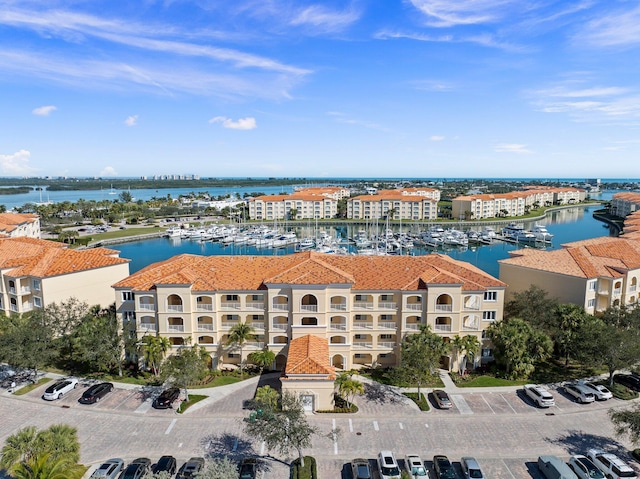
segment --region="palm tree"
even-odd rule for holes
[[[254,328],[250,324],[240,322],[232,327],[227,340],[227,344],[236,347],[240,350],[240,369],[241,377],[243,374],[243,348],[244,344],[255,337],[254,332]]]
[[[353,401],[356,395],[364,393],[364,387],[363,383],[350,377],[347,381],[342,384],[341,388],[341,392],[351,407],[353,406]]]
[[[170,341],[165,337],[147,335],[142,338],[142,352],[146,364],[150,365],[156,376],[158,376],[160,364],[164,358],[171,345]]]
[[[51,426],[47,429],[42,431],[38,434],[38,440],[41,445],[40,450],[45,450],[50,454],[52,459],[64,458],[73,463],[77,463],[80,458],[80,445],[78,439],[76,428],[65,424],[56,424]]]
[[[260,408],[265,409],[272,411],[276,410],[277,408],[280,397],[280,395],[278,391],[268,385],[266,385],[257,389],[255,395],[255,401]]]
[[[20,430],[16,433],[8,437],[1,451],[2,456],[0,460],[0,469],[9,471],[20,462],[27,461],[37,454],[39,444],[38,437],[38,432],[36,426],[29,426]]]
[[[13,472],[13,477],[20,479],[80,479],[83,475],[86,469],[85,467],[70,460],[64,457],[56,458],[53,456],[45,453],[38,456],[34,456],[28,460],[20,463],[16,466]]]
[[[254,364],[261,368],[261,373],[266,368],[273,364],[276,356],[274,352],[268,349],[263,349],[262,351],[258,351],[250,353],[248,357],[249,361]]]

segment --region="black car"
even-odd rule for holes
[[[191,457],[186,463],[182,465],[177,474],[176,479],[189,479],[195,476],[204,469],[205,460],[201,457]]]
[[[152,468],[152,471],[154,474],[160,472],[168,472],[172,476],[176,473],[177,465],[175,457],[168,455],[164,455],[166,456],[162,456]]]
[[[157,409],[164,409],[171,408],[174,401],[178,399],[180,392],[179,388],[172,387],[163,391],[153,402],[152,406]]]
[[[640,379],[637,375],[627,374],[616,374],[613,378],[614,382],[618,383],[631,389],[636,391],[640,391]]]
[[[452,464],[446,456],[441,455],[437,455],[433,457],[434,468],[437,479],[459,479]]]
[[[96,384],[88,388],[81,396],[78,401],[83,404],[92,404],[99,401],[103,397],[107,394],[112,391],[113,387],[114,387],[112,383],[105,382]]]
[[[151,463],[150,459],[146,458],[138,458],[131,462],[120,476],[119,479],[141,479],[146,473],[150,471],[150,467]]]
[[[240,466],[239,479],[255,479],[257,474],[257,458],[246,458],[242,460]]]

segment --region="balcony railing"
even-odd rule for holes
[[[346,331],[346,323],[330,323],[330,330],[345,331]]]
[[[301,305],[300,309],[301,311],[310,312],[317,312],[318,310],[318,306],[316,305]]]
[[[205,323],[198,323],[197,327],[197,331],[201,332],[214,331],[214,326],[213,324]]]
[[[222,323],[222,329],[223,329],[227,330],[232,328],[240,323],[239,321],[226,321]]]
[[[415,311],[421,311],[422,309],[422,304],[420,303],[410,303],[406,304],[406,310]]]
[[[379,302],[378,304],[378,308],[384,310],[393,310],[397,309],[397,303],[395,302]]]
[[[465,324],[463,322],[462,329],[464,330],[470,331],[469,330],[475,331],[479,329],[479,322],[473,322]]]
[[[167,305],[167,311],[172,312],[183,312],[183,305]]]
[[[148,331],[155,332],[157,331],[157,327],[156,323],[143,323],[141,322],[139,326],[139,330],[144,331]]]
[[[613,290],[613,294],[616,295],[620,295],[622,290],[620,289],[622,288],[616,288]]]
[[[450,324],[437,324],[434,326],[434,330],[437,331],[446,332],[450,332],[452,327],[451,326]]]
[[[480,306],[478,305],[466,305],[462,308],[465,310],[471,311],[475,311],[480,310]]]
[[[637,288],[637,286],[635,285],[630,285],[629,288],[629,292],[635,292]]]
[[[418,330],[420,325],[420,323],[406,323],[405,325],[405,329],[410,330]]]
[[[20,288],[20,294],[30,294],[31,292],[31,288],[28,286],[24,286]]]
[[[246,304],[248,305],[246,306],[248,310],[264,310],[264,302],[251,302]]]
[[[372,347],[372,342],[353,342],[353,346],[354,348],[363,349],[371,349]]]
[[[365,322],[357,321],[353,323],[353,328],[356,329],[372,329],[373,327],[373,323],[371,322]]]
[[[196,311],[202,311],[209,312],[213,311],[213,304],[205,303],[197,303],[196,307]]]
[[[452,305],[450,304],[436,304],[435,307],[435,311],[450,312],[452,311]]]
[[[288,328],[288,323],[273,323],[272,325],[272,329],[277,330],[287,330]]]
[[[155,304],[149,303],[140,303],[139,305],[139,309],[145,311],[154,311],[155,309]]]
[[[274,310],[284,311],[288,311],[289,307],[288,303],[273,303],[272,308]]]
[[[373,308],[373,303],[371,302],[365,302],[356,301],[353,305],[353,309],[366,310],[372,310]]]
[[[264,342],[245,342],[246,346],[251,347],[262,349],[264,346]]]
[[[171,332],[184,332],[184,325],[169,325],[168,327],[168,331]]]
[[[390,342],[384,341],[386,342],[378,342],[378,347],[383,348],[393,349],[396,345],[396,343],[394,342]]]
[[[239,310],[240,308],[240,302],[222,302],[221,305],[221,309],[224,310]]]
[[[397,327],[397,325],[395,321],[388,321],[384,322],[380,321],[379,323],[378,321],[378,328],[381,329],[396,329]]]
[[[333,311],[346,311],[347,309],[347,305],[344,303],[335,303],[330,305],[330,310]]]
[[[261,322],[254,322],[250,323],[251,327],[256,330],[264,330],[265,328],[264,322],[263,321]]]

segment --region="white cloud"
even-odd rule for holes
[[[518,5],[518,1],[510,0],[410,0],[410,3],[421,12],[428,17],[427,25],[435,27],[448,27],[456,25],[467,25],[493,22],[509,13],[508,6],[514,4]]]
[[[301,25],[321,30],[324,32],[330,32],[342,30],[353,23],[358,20],[360,15],[354,11],[339,12],[330,10],[324,6],[320,5],[312,5],[300,11],[291,21],[291,24],[297,26]]]
[[[605,47],[634,45],[640,43],[640,8],[636,2],[627,2],[626,4],[634,8],[630,10],[624,10],[620,9],[610,14],[600,15],[594,20],[587,23],[582,31],[578,33],[574,39],[579,44],[585,42],[596,46]]]
[[[126,126],[131,127],[136,125],[138,120],[138,115],[132,115],[128,117],[127,117],[125,121],[124,122]]]
[[[52,105],[48,105],[50,106],[44,106],[36,108],[32,111],[33,114],[39,116],[49,116],[53,111],[57,110],[57,107]]]
[[[21,176],[30,174],[37,170],[37,169],[29,165],[30,159],[30,152],[26,150],[21,150],[15,153],[7,155],[0,154],[0,170],[4,175],[13,176]]]
[[[532,154],[533,152],[525,147],[528,145],[518,144],[499,144],[494,147],[494,151],[501,153]]]
[[[209,120],[209,123],[221,123],[224,128],[242,130],[251,130],[257,128],[256,120],[252,117],[242,118],[235,121],[231,119],[222,116],[218,116]]]
[[[434,135],[430,137],[430,141],[442,141],[446,138],[443,136],[438,135]]]
[[[100,177],[113,177],[118,176],[116,171],[113,167],[109,166],[107,166],[101,170],[99,174]]]

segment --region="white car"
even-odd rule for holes
[[[603,385],[593,383],[591,382],[585,381],[580,383],[586,388],[594,394],[596,400],[605,400],[613,398],[613,394]]]
[[[575,455],[570,458],[568,462],[569,466],[580,479],[605,479],[604,473],[599,470],[591,460],[583,455]]]
[[[412,479],[423,478],[429,478],[428,472],[424,466],[424,464],[419,456],[414,454],[409,454],[405,456],[405,460],[404,462],[406,471],[407,471]]]
[[[539,385],[529,384],[524,385],[524,391],[527,396],[539,407],[544,408],[550,407],[555,405],[554,399],[550,392],[544,387]]]
[[[564,387],[565,392],[574,398],[578,402],[583,404],[586,403],[590,403],[595,401],[595,397],[594,393],[583,385],[578,383],[566,383]]]
[[[603,472],[608,479],[637,479],[637,476],[634,470],[627,464],[615,455],[598,449],[590,449],[587,453],[587,457]]]
[[[50,401],[60,399],[66,394],[76,388],[78,384],[78,380],[74,378],[70,378],[57,381],[52,385],[48,387],[43,395],[43,399]]]
[[[378,468],[380,479],[399,479],[401,474],[399,469],[398,464],[392,451],[384,450],[379,453],[377,458]]]

